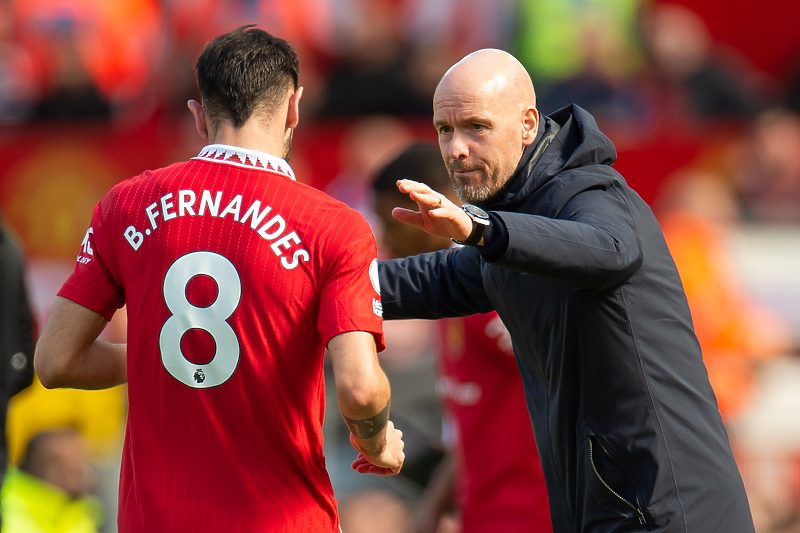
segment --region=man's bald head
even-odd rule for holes
[[[469,54],[456,63],[445,73],[437,87],[434,97],[435,102],[438,94],[445,94],[450,91],[479,92],[491,98],[502,98],[520,108],[530,106],[535,108],[536,100],[534,88],[530,77],[523,65],[512,55],[502,50],[496,49],[482,49]]]
[[[445,73],[434,94],[434,123],[439,133],[439,143],[443,158],[450,171],[451,182],[460,198],[468,202],[481,202],[493,196],[511,176],[526,147],[535,142],[538,125],[538,114],[536,110],[535,92],[529,75],[516,58],[506,52],[495,49],[485,49],[471,53],[454,65]]]

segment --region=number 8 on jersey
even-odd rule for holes
[[[199,251],[183,255],[171,265],[164,278],[163,291],[165,302],[171,314],[162,327],[159,338],[159,345],[163,364],[166,370],[179,381],[192,388],[211,388],[222,384],[232,376],[238,364],[240,352],[239,340],[234,330],[227,321],[239,305],[242,290],[240,277],[235,267],[227,258],[213,252]],[[216,346],[213,359],[208,364],[195,364],[185,357],[181,349],[181,337],[191,329],[203,329],[212,336]],[[207,307],[198,307],[189,302],[186,295],[187,284],[194,276],[202,274],[211,277],[217,285],[217,299]]]

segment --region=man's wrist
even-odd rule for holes
[[[482,244],[484,234],[490,223],[489,215],[482,209],[476,206],[469,204],[462,204],[462,209],[471,221],[471,230],[467,237],[461,240],[450,237],[455,243],[470,247]]]

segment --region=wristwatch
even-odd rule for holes
[[[472,221],[472,230],[468,237],[463,241],[461,241],[451,238],[452,241],[458,244],[470,247],[475,246],[482,238],[490,223],[489,215],[482,209],[471,204],[462,204],[462,208]]]

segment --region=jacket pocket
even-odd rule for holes
[[[624,469],[621,465],[608,451],[599,439],[594,435],[587,436],[588,444],[589,461],[593,472],[599,482],[608,492],[611,496],[636,513],[639,523],[643,525],[647,523],[634,480]]]

